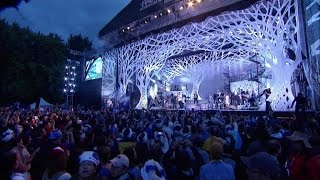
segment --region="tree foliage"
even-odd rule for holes
[[[1,53],[0,72],[0,103],[3,104],[19,101],[25,103],[31,103],[38,100],[42,97],[51,103],[60,103],[63,99],[61,88],[63,87],[63,71],[67,53],[67,49],[62,39],[58,35],[54,34],[45,35],[40,32],[36,33],[27,28],[22,28],[16,24],[9,25],[5,20],[0,20],[0,55]]]

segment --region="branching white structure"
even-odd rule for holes
[[[209,60],[212,65],[212,59],[239,61],[246,60],[253,54],[263,56],[266,60],[266,66],[270,67],[275,82],[272,86],[272,93],[269,98],[272,102],[272,108],[275,110],[288,110],[293,98],[291,87],[291,77],[298,64],[302,61],[298,28],[297,13],[295,4],[295,0],[272,0],[268,1],[262,0],[257,3],[244,10],[229,12],[213,17],[209,17],[204,21],[197,23],[191,23],[180,28],[171,30],[167,32],[155,35],[149,36],[144,39],[128,45],[116,49],[119,66],[120,92],[125,92],[126,87],[132,76],[136,72],[137,85],[140,91],[141,95],[140,101],[136,108],[147,107],[147,90],[150,80],[154,74],[161,71],[162,76],[168,81],[184,72],[189,72],[191,77],[200,74],[199,71],[205,74],[193,79],[194,87],[194,91],[198,91],[201,82],[206,73],[204,67],[210,69],[206,60],[196,63],[202,56],[187,57],[175,64],[170,57],[189,51],[203,51],[216,53],[217,57],[212,58]]]
[[[129,83],[132,83],[132,77],[136,71],[139,60],[140,55],[142,46],[143,45],[136,42],[121,47],[117,49],[116,50],[116,57],[118,61],[118,66],[119,88],[119,97],[121,97],[126,94],[126,91]]]
[[[248,51],[252,50],[258,53],[266,59],[266,62],[271,68],[275,82],[272,87],[272,93],[268,100],[272,102],[272,108],[278,110],[289,110],[292,102],[294,98],[291,89],[291,77],[294,71],[302,60],[302,56],[299,41],[298,28],[297,15],[295,11],[295,4],[293,0],[277,0],[270,2],[258,3],[251,8],[236,12],[223,14],[221,17],[226,20],[219,23],[218,32],[223,33],[230,43],[236,46],[240,49],[244,49]]]
[[[160,38],[146,38],[140,43],[144,45],[141,51],[141,55],[139,58],[139,62],[137,66],[136,83],[141,95],[139,102],[136,107],[137,109],[146,108],[148,104],[147,100],[148,94],[148,89],[151,78],[161,70],[164,65],[166,60],[171,56],[175,54],[179,51],[170,45],[170,41],[167,39],[160,36]]]
[[[114,57],[115,53],[113,52],[109,52],[108,54],[107,52],[103,58],[103,68],[102,91],[102,97],[105,98],[114,98],[115,94],[116,78],[116,62],[113,57]]]

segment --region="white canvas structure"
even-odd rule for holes
[[[182,27],[158,34],[149,36],[143,39],[112,50],[112,52],[116,53],[115,58],[119,63],[119,74],[120,94],[124,93],[128,83],[132,81],[133,74],[136,74],[136,84],[140,90],[141,96],[137,108],[147,108],[147,91],[150,80],[155,74],[159,74],[168,81],[178,75],[199,74],[200,70],[203,74],[214,65],[214,59],[232,64],[244,60],[248,61],[248,57],[255,55],[263,57],[266,62],[265,66],[270,67],[274,81],[271,85],[272,93],[269,98],[272,102],[272,109],[279,111],[283,111],[290,110],[290,106],[294,98],[291,89],[291,77],[298,64],[302,61],[299,28],[298,16],[296,8],[296,0],[272,0],[268,1],[262,0],[246,9],[237,11],[225,12],[220,15],[208,18],[201,22],[188,24]],[[172,61],[171,57],[181,54],[188,51],[194,52],[199,51],[203,51],[212,56],[219,55],[210,59],[208,54],[203,59],[200,54],[193,57],[185,57],[180,64],[173,65],[167,65]],[[192,79],[194,80],[194,92],[199,88],[202,77]],[[199,63],[192,63],[192,58],[197,59]],[[103,79],[107,78],[103,74]],[[170,69],[162,69],[168,67]]]
[[[53,105],[49,103],[42,98],[40,98],[39,108],[40,107],[49,107],[53,106]],[[36,102],[35,102],[31,104],[30,107],[32,109],[34,109],[36,106]]]

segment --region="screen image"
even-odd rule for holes
[[[102,71],[103,61],[101,57],[100,57],[96,59],[90,68],[85,79],[86,80],[91,80],[95,79],[102,78]],[[89,65],[90,67],[90,61],[87,61],[86,64],[86,68],[87,66],[86,70],[87,69]]]

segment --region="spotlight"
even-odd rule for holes
[[[66,89],[63,89],[63,92],[66,92]]]
[[[198,4],[199,3],[203,0],[197,0]]]
[[[69,86],[72,86],[71,82],[70,84],[69,82]]]
[[[73,66],[72,69],[75,69],[75,66]]]
[[[125,29],[121,30],[124,32],[125,32]]]
[[[183,6],[182,7],[181,5],[180,10],[183,10]]]
[[[157,16],[157,15],[155,15],[154,17],[156,20]]]
[[[192,7],[193,6],[193,2],[191,1],[189,2],[188,3],[188,7]]]
[[[64,67],[67,69],[68,67],[69,66]]]
[[[64,80],[67,80],[69,78],[65,77]]]
[[[130,27],[127,27],[128,30],[130,30]]]
[[[171,13],[171,10],[169,9],[166,10],[168,11],[166,12]]]
[[[72,89],[70,91],[71,93],[74,92]]]

